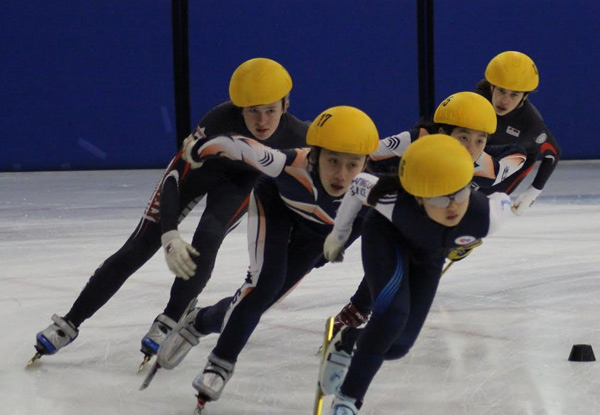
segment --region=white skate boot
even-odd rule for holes
[[[208,357],[208,361],[202,373],[197,376],[191,385],[198,391],[198,400],[204,402],[218,400],[226,384],[231,377],[234,371],[235,364],[219,358],[212,354]]]
[[[351,362],[352,356],[342,347],[343,343],[342,338],[343,334],[348,330],[345,328],[336,333],[336,334],[329,343],[326,350],[326,354],[321,364],[319,372],[319,385],[324,395],[333,395],[337,393],[340,387],[343,382]]]
[[[159,314],[156,318],[148,331],[141,341],[141,352],[147,355],[154,355],[157,353],[160,346],[169,333],[176,327],[178,323],[164,314]]]
[[[157,354],[157,363],[161,368],[172,369],[178,365],[182,361],[192,348],[198,344],[200,338],[205,336],[194,328],[194,322],[198,313],[201,308],[194,308],[192,312],[187,315],[165,338],[159,348]]]
[[[36,338],[36,343],[35,348],[37,352],[27,365],[30,365],[44,355],[50,355],[54,354],[64,347],[71,343],[78,335],[78,330],[72,323],[55,314],[52,317],[53,324],[50,325],[42,331],[37,333]]]
[[[139,367],[139,371],[141,372],[152,358],[157,353],[160,346],[169,333],[176,327],[177,322],[164,314],[160,314],[154,321],[150,329],[142,339],[141,342],[141,347],[140,351],[144,354],[144,358]]]
[[[327,415],[357,415],[362,404],[351,398],[344,395],[338,394],[334,399],[331,406],[330,410]]]
[[[52,317],[53,323],[44,330],[38,333],[36,337],[37,341],[36,348],[41,354],[54,354],[74,340],[78,335],[78,331],[73,324],[55,314]]]

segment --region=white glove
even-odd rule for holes
[[[185,161],[189,163],[191,168],[194,169],[200,168],[204,162],[202,161],[198,162],[193,159],[192,154],[193,149],[194,151],[195,145],[199,139],[194,134],[190,134],[183,142],[182,147],[182,157]]]
[[[170,270],[177,276],[186,280],[193,276],[196,268],[196,265],[191,256],[196,257],[200,255],[198,251],[189,244],[182,240],[178,231],[176,230],[165,232],[161,237],[161,241],[164,249],[167,264]]]
[[[542,191],[537,189],[530,185],[528,188],[517,196],[514,203],[512,207],[512,211],[517,215],[522,215],[534,202],[541,192]]]
[[[340,235],[333,230],[327,237],[324,244],[324,255],[327,260],[331,262],[342,262],[344,258],[344,245],[349,237],[347,236]]]

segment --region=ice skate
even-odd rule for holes
[[[323,341],[321,348],[321,362],[320,367],[326,359],[326,355],[325,351],[333,336],[333,333],[335,321],[334,317],[329,317],[326,322]],[[315,401],[313,409],[313,415],[321,415],[322,411],[324,393],[323,392],[320,385],[320,381],[318,379]]]
[[[193,299],[188,306],[182,317],[173,329],[170,334],[166,336],[159,348],[157,354],[157,359],[141,385],[139,390],[143,390],[147,388],[160,368],[164,367],[170,369],[176,366],[185,356],[193,346],[198,343],[200,335],[195,337],[195,344],[191,345],[188,348],[185,343],[194,342],[195,328],[193,333],[186,329],[189,324],[193,329],[193,323],[199,310],[195,308],[197,299]],[[185,337],[179,333],[185,329]],[[174,336],[171,341],[169,340],[171,336]],[[161,350],[163,349],[162,356],[161,360]],[[179,342],[182,337],[183,342]],[[181,343],[180,347],[177,346]]]
[[[54,314],[52,318],[53,323],[44,330],[37,333],[36,338],[37,342],[34,348],[38,351],[28,363],[28,366],[32,365],[35,361],[45,355],[50,355],[54,354],[64,347],[71,343],[78,335],[78,329],[71,323],[58,315]]]
[[[195,329],[194,324],[195,320],[200,308],[197,308],[192,310],[174,330],[166,336],[159,348],[157,354],[157,362],[161,368],[164,368],[169,370],[175,368],[182,361],[192,348],[198,344],[200,338],[204,336]]]
[[[205,403],[211,401],[218,400],[226,384],[233,374],[235,364],[219,358],[212,354],[208,357],[208,361],[202,373],[195,378],[192,385],[198,392],[198,406],[203,408]]]
[[[340,394],[335,397],[332,403],[330,410],[326,415],[357,415],[360,409],[361,403],[349,397]]]
[[[142,371],[155,354],[156,355],[160,346],[169,333],[176,327],[178,323],[164,314],[160,314],[154,321],[150,329],[142,339],[141,342],[141,347],[140,351],[145,355],[142,363],[140,364],[139,371]]]
[[[324,357],[321,362],[319,374],[319,385],[324,395],[332,395],[337,393],[345,377],[351,362],[352,356],[344,347],[343,337],[349,328],[342,328],[331,340],[327,346]]]

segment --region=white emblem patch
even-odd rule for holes
[[[506,130],[507,133],[513,136],[518,137],[519,137],[521,131],[513,127],[509,126],[508,126]]]
[[[467,236],[461,236],[456,239],[455,242],[458,245],[466,245],[476,240],[476,238],[475,237],[466,235]]]
[[[545,142],[546,142],[547,138],[547,134],[545,133],[541,133],[535,140],[535,141],[537,144],[541,144]]]

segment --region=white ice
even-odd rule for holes
[[[442,280],[439,292],[420,338],[409,355],[400,361],[386,362],[371,386],[360,415],[596,415],[600,413],[600,362],[568,362],[573,344],[591,344],[600,360],[600,162],[561,162],[539,200],[523,217],[512,217],[498,234],[491,237],[467,259],[454,265]],[[134,229],[162,171],[154,170],[137,171],[9,173],[0,174],[0,331],[0,414],[20,415],[192,414],[195,403],[192,382],[215,343],[215,336],[204,339],[177,369],[159,372],[147,391],[138,391],[144,376],[136,371],[142,357],[138,344],[155,316],[164,309],[172,279],[160,252],[124,285],[108,304],[82,325],[78,340],[54,356],[46,356],[26,370],[27,361],[34,355],[35,333],[49,325],[53,312],[64,316],[97,265],[119,248]],[[320,345],[325,318],[336,313],[348,301],[362,275],[358,244],[350,249],[343,264],[329,265],[310,274],[290,296],[267,312],[240,357],[235,374],[219,402],[208,404],[206,415],[311,414],[318,368],[317,350]],[[247,263],[244,223],[224,243],[211,281],[199,299],[204,306],[233,293],[243,280]],[[190,239],[202,209],[198,207],[182,226],[183,236]]]

